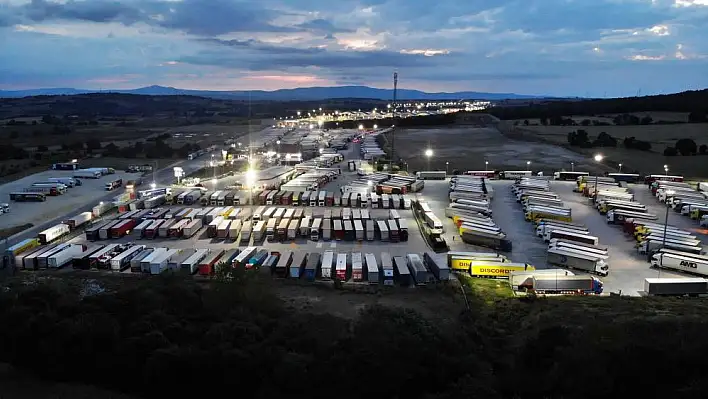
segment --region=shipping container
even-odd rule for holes
[[[414,284],[413,278],[407,264],[406,258],[399,256],[393,258],[394,268],[394,278],[400,285],[405,287]]]
[[[130,269],[132,273],[142,273],[141,264],[142,260],[152,253],[155,250],[152,248],[145,248],[136,255],[130,262]]]
[[[378,263],[373,253],[366,253],[364,256],[366,272],[365,277],[369,284],[378,284],[380,279]]]
[[[317,275],[317,271],[319,266],[320,260],[320,254],[315,252],[311,252],[307,257],[307,263],[304,270],[304,279],[308,281],[314,281]]]
[[[47,257],[47,261],[46,268],[52,268],[57,269],[62,267],[68,264],[72,261],[75,256],[80,256],[81,252],[82,254],[86,248],[84,245],[75,244],[71,244],[57,252],[54,252],[51,256]]]
[[[253,245],[242,250],[236,258],[234,258],[233,263],[236,266],[242,267],[246,267],[249,260],[256,252],[259,249]]]
[[[384,286],[392,286],[394,283],[394,267],[391,255],[387,252],[382,252],[381,257],[380,269],[381,271],[380,275],[381,281]]]
[[[102,250],[105,247],[102,245],[91,245],[83,252],[79,254],[72,259],[72,266],[74,269],[87,270],[91,268],[90,258],[96,253]]]
[[[199,262],[198,271],[200,275],[206,276],[210,275],[214,273],[214,267],[221,257],[224,255],[225,251],[222,249],[213,249],[204,259]]]
[[[310,235],[310,239],[313,241],[318,241],[320,236],[320,230],[322,223],[322,219],[320,218],[315,218],[312,223],[309,229]]]
[[[248,221],[244,221],[242,225],[241,232],[240,241],[248,243],[251,239],[252,227],[252,222]]]
[[[50,243],[69,233],[70,229],[69,225],[61,223],[42,231],[38,234],[38,238],[41,244],[45,245]]]
[[[321,267],[321,275],[322,279],[326,279],[328,280],[332,278],[332,271],[335,259],[335,255],[333,251],[328,250],[323,253]]]
[[[137,256],[141,252],[145,249],[145,245],[136,245],[129,248],[115,257],[112,258],[110,262],[111,269],[115,271],[122,271],[131,267],[131,260]]]
[[[238,239],[239,235],[241,231],[242,223],[243,222],[239,219],[235,219],[237,220],[233,220],[229,226],[229,231],[228,238],[233,241],[239,240]]]
[[[295,252],[293,255],[292,260],[289,267],[289,277],[295,279],[299,279],[302,274],[304,274],[304,270],[307,264],[307,252]]]
[[[195,274],[198,270],[200,262],[210,253],[210,249],[197,249],[194,254],[181,263],[180,267],[182,271],[191,274]]]
[[[288,271],[293,259],[293,252],[287,251],[281,254],[278,261],[275,266],[275,276],[280,278],[284,278],[288,276]]]

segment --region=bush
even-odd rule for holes
[[[675,148],[680,154],[685,156],[690,155],[694,155],[698,152],[697,144],[692,139],[684,138],[685,139],[680,139],[676,141]]]
[[[678,151],[676,148],[672,147],[666,147],[662,154],[665,156],[676,156],[678,155]]]

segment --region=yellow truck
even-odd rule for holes
[[[690,218],[693,220],[701,220],[703,216],[708,214],[708,208],[699,207],[695,207],[697,208],[691,210],[690,214]]]
[[[536,210],[532,209],[525,212],[525,220],[535,222],[541,219],[550,220],[557,220],[565,222],[572,222],[572,214],[569,212],[558,212],[546,210]]]
[[[477,260],[470,262],[469,272],[471,276],[477,277],[500,278],[509,278],[509,274],[512,272],[535,271],[535,267],[529,264],[525,263],[499,262],[495,262],[487,260]]]
[[[448,264],[451,270],[461,272],[469,273],[472,262],[475,261],[487,260],[489,262],[509,262],[509,260],[506,256],[493,252],[471,252],[449,251],[447,255]]]

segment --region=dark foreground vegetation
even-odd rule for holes
[[[471,309],[448,321],[430,320],[410,310],[376,307],[364,309],[355,321],[286,307],[274,293],[278,286],[269,279],[241,278],[204,285],[172,279],[123,282],[105,293],[81,297],[85,290],[65,280],[14,286],[0,294],[0,360],[46,379],[82,382],[149,397],[232,396],[255,398],[491,398],[702,397],[708,387],[705,331],[708,325],[704,316],[708,306],[702,301],[633,300],[618,298],[588,298],[519,300],[500,298],[493,302],[471,291]],[[463,307],[451,298],[450,307]]]

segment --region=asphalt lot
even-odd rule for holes
[[[42,218],[38,218],[34,227],[12,237],[0,245],[0,251],[24,239],[34,237],[41,231],[57,224],[69,217],[79,213],[89,211],[101,201],[109,201],[126,190],[122,189],[115,190],[108,192],[103,189],[105,182],[109,181],[108,176],[97,180],[102,186],[95,189],[96,196],[87,196],[79,195],[71,205],[58,208],[42,213]],[[152,182],[153,177],[158,185],[168,185],[173,183],[174,179],[173,167],[178,166],[182,167],[187,174],[203,167],[203,157],[193,160],[181,160],[174,163],[145,177],[146,183],[143,187],[150,187],[146,184]],[[45,203],[21,203],[11,202],[11,215],[0,215],[0,222],[5,227],[5,217],[13,215],[23,205],[28,206],[28,210],[24,212],[24,216],[33,215],[36,210],[45,208],[30,208],[34,206],[45,207],[58,197],[49,197]],[[114,175],[117,179],[122,175],[134,177],[138,174],[126,174],[118,172]],[[31,182],[36,181],[36,174],[24,178],[19,181],[27,179]],[[92,187],[87,185],[70,189],[66,195],[72,192],[71,190],[79,190],[83,187]],[[51,171],[52,175],[60,171]],[[17,184],[18,181],[7,184]],[[19,223],[27,223],[26,220]],[[208,157],[209,153],[203,156]]]
[[[46,202],[18,202],[10,201],[9,196],[10,192],[22,192],[26,188],[37,182],[43,182],[50,178],[63,177],[69,177],[73,176],[73,171],[51,170],[33,174],[24,178],[4,184],[0,188],[0,201],[10,203],[10,213],[0,215],[0,225],[7,227],[28,223],[39,224],[58,215],[63,215],[88,203],[96,203],[106,197],[112,198],[122,193],[123,189],[105,191],[105,184],[116,179],[123,179],[124,184],[127,180],[137,178],[140,174],[118,171],[114,174],[103,176],[98,179],[81,179],[82,185],[69,188],[65,194],[56,196],[47,196]]]

